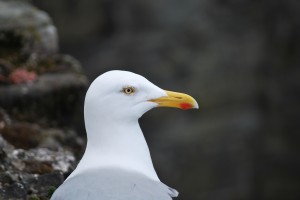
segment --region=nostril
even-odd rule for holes
[[[184,99],[181,97],[174,97],[177,99]]]

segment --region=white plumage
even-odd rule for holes
[[[87,136],[87,145],[86,150],[82,159],[74,171],[53,195],[52,200],[57,200],[61,199],[68,200],[96,199],[105,200],[138,200],[145,199],[166,200],[177,195],[177,191],[168,187],[161,183],[154,169],[147,144],[139,125],[138,120],[143,114],[154,107],[163,106],[176,107],[184,109],[193,108],[198,108],[196,101],[188,95],[166,91],[153,84],[143,77],[134,73],[123,71],[109,71],[98,77],[91,85],[86,95],[84,109],[85,121]]]

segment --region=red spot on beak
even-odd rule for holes
[[[181,109],[186,110],[191,109],[193,107],[192,104],[188,103],[180,103],[180,105]]]

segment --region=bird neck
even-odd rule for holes
[[[154,180],[159,180],[154,168],[153,165],[150,154],[149,149],[139,125],[138,120],[126,121],[108,121],[103,118],[97,122],[91,119],[87,120],[86,119],[87,142],[87,147],[82,159],[75,170],[70,176],[70,177],[89,169],[114,168],[122,168],[120,169],[135,171],[143,174]]]

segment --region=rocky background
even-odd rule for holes
[[[162,181],[180,191],[179,199],[194,200],[226,199],[247,200],[295,200],[300,198],[300,145],[300,55],[300,2],[292,0],[265,0],[259,1],[239,0],[127,0],[111,1],[107,0],[29,1],[35,8],[24,1],[1,1],[0,3],[0,128],[1,138],[0,199],[38,199],[47,199],[55,189],[75,166],[81,155],[85,140],[82,122],[82,101],[88,83],[76,59],[58,53],[58,34],[61,53],[72,55],[81,62],[83,71],[90,81],[107,70],[116,69],[130,70],[141,74],[162,88],[189,93],[199,101],[201,110],[183,111],[171,109],[157,109],[146,114],[140,121],[150,147],[154,163]]]
[[[79,62],[70,56],[58,54],[58,38],[56,28],[47,14],[24,1],[0,1],[0,199],[21,200],[25,199],[36,200],[49,199],[54,191],[74,168],[82,153],[85,143],[83,137],[79,137],[76,131],[83,127],[77,123],[82,124],[82,109],[83,99],[88,83],[87,78],[82,74]]]

